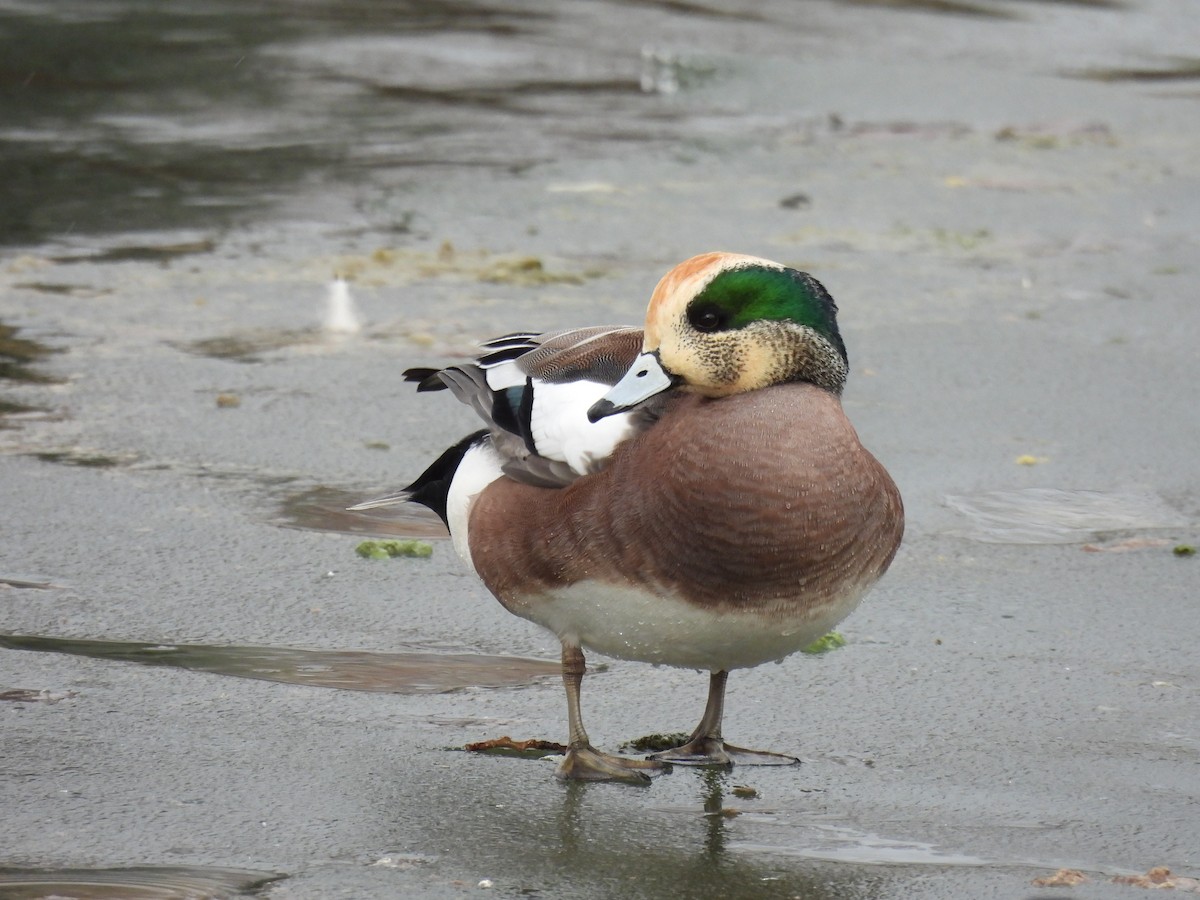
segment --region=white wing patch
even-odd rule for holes
[[[527,377],[515,360],[508,360],[499,363],[479,367],[484,369],[486,381],[489,388],[494,391],[502,391],[508,388],[526,385]]]
[[[610,389],[609,385],[583,380],[561,383],[547,383],[534,380],[534,400],[530,420],[530,432],[538,455],[565,463],[579,476],[590,474],[603,468],[616,446],[635,433],[630,414],[617,414],[592,424],[587,417],[587,410]]]

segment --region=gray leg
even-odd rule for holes
[[[797,758],[781,754],[740,748],[725,743],[721,733],[725,691],[728,673],[724,671],[711,673],[708,698],[702,719],[685,744],[680,747],[650,755],[650,759],[673,764],[702,766],[711,765],[727,766],[735,764],[750,765],[792,765],[800,763]]]
[[[584,657],[580,647],[563,643],[562,662],[563,680],[567,696],[569,728],[568,750],[556,773],[558,780],[615,781],[632,784],[648,784],[650,780],[649,771],[662,771],[663,764],[653,760],[631,758],[601,753],[592,747],[584,727],[580,710],[580,694],[582,679],[586,669]]]

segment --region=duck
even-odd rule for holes
[[[597,326],[543,333],[517,332],[486,342],[473,362],[404,371],[420,392],[449,390],[479,416],[485,426],[449,448],[404,490],[362,503],[355,510],[413,502],[433,510],[447,526],[456,553],[509,612],[544,627],[561,642],[562,677],[567,699],[567,749],[556,769],[557,779],[643,784],[672,766],[795,765],[796,756],[729,745],[721,735],[728,673],[780,660],[809,646],[850,614],[893,561],[905,530],[902,497],[884,466],[862,445],[840,403],[850,366],[833,298],[814,276],[768,259],[730,252],[709,252],[682,261],[663,276],[652,292],[643,326]],[[603,752],[594,747],[582,722],[581,687],[586,670],[585,652],[709,673],[708,697],[700,722],[681,746],[643,756]]]

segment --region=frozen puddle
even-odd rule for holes
[[[972,856],[943,851],[928,843],[890,839],[844,827],[808,824],[801,829],[808,840],[801,846],[779,846],[748,842],[731,842],[730,849],[744,852],[765,853],[816,860],[844,863],[882,865],[988,866],[995,865],[994,861]]]
[[[945,504],[968,520],[965,527],[951,530],[950,534],[990,543],[1034,544],[1085,543],[1104,533],[1186,527],[1187,520],[1158,496],[1149,492],[1109,492],[1039,488],[1024,489],[992,491],[968,495],[950,495],[945,498]]]

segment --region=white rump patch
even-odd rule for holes
[[[459,557],[475,572],[469,548],[468,525],[470,510],[476,496],[494,481],[503,476],[500,459],[489,438],[469,449],[463,457],[453,476],[447,498],[447,513],[448,525],[454,547]]]

